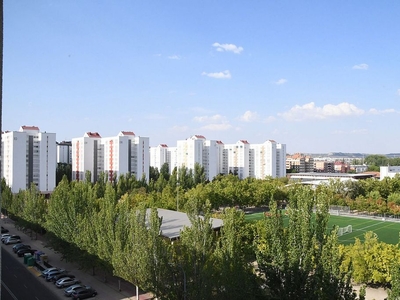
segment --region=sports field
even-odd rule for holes
[[[343,244],[349,244],[354,243],[356,237],[363,241],[365,232],[369,231],[373,231],[377,234],[380,241],[390,244],[395,244],[399,242],[400,222],[394,222],[385,220],[371,219],[355,217],[341,216],[331,215],[329,219],[328,226],[328,230],[330,230],[336,225],[340,227],[345,227],[352,224],[352,233],[347,233],[339,237],[339,241]],[[246,220],[250,222],[259,220],[264,218],[264,213],[246,214]],[[286,216],[283,218],[287,218]]]

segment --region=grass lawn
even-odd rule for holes
[[[356,237],[363,241],[365,232],[369,231],[373,231],[377,234],[380,241],[390,244],[395,244],[399,242],[400,222],[395,222],[372,219],[359,218],[355,217],[339,216],[331,215],[329,219],[328,226],[328,230],[330,230],[336,225],[340,227],[345,227],[352,224],[352,233],[348,233],[343,235],[339,237],[339,241],[343,244],[349,244],[354,243]],[[254,222],[260,220],[264,217],[264,213],[256,213],[252,214],[249,214],[245,217],[248,222]]]

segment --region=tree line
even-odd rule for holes
[[[399,192],[399,178],[377,181],[369,180],[346,184],[333,181],[328,185],[313,189],[295,184],[287,185],[287,179],[248,179],[240,180],[234,175],[218,176],[211,182],[202,181],[201,168],[196,175],[187,170],[175,170],[177,176],[164,176],[162,172],[148,183],[126,175],[110,183],[104,175],[95,183],[90,182],[90,174],[86,174],[87,181],[69,181],[65,176],[48,199],[33,187],[14,195],[2,180],[3,211],[36,231],[43,230],[53,246],[63,253],[65,259],[78,261],[84,267],[98,271],[99,266],[108,273],[122,278],[163,299],[305,299],[356,299],[351,286],[352,282],[383,284],[390,284],[395,292],[397,286],[393,279],[399,278],[397,265],[391,263],[399,260],[399,246],[382,244],[373,233],[368,233],[364,243],[358,240],[353,245],[345,246],[339,244],[336,229],[329,231],[327,227],[329,205],[349,201],[361,202],[375,192],[386,202],[391,195]],[[180,239],[172,242],[160,235],[161,221],[158,217],[156,207],[183,211],[187,213],[193,226],[183,230]],[[269,217],[254,224],[245,222],[244,213],[233,207],[269,206]],[[224,225],[220,232],[213,231],[209,221],[212,216],[222,218]],[[285,225],[283,211],[279,208],[283,202],[290,204],[286,212],[290,223]],[[231,207],[221,211],[220,207]]]

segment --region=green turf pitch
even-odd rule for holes
[[[328,230],[330,230],[336,225],[340,227],[345,227],[352,224],[352,233],[347,233],[339,237],[339,241],[343,244],[349,244],[354,243],[356,237],[363,241],[365,232],[369,231],[373,231],[377,234],[380,241],[390,244],[395,244],[399,242],[400,222],[393,222],[385,220],[371,219],[361,218],[355,217],[339,216],[331,215],[329,219],[328,226]],[[264,217],[264,213],[246,214],[246,221],[252,222],[260,220]]]

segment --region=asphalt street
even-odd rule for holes
[[[37,276],[28,268],[20,263],[23,259],[4,249],[3,247],[12,247],[12,245],[2,245],[2,257],[1,264],[2,280],[1,299],[4,300],[42,300],[55,299],[59,298],[52,290],[52,289],[44,287],[42,283],[38,281]]]

